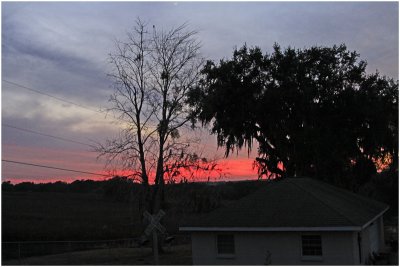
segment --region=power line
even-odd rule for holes
[[[2,125],[6,127],[12,128],[15,129],[26,132],[31,133],[37,134],[40,135],[57,139],[68,142],[70,142],[83,145],[92,147],[92,145],[78,141],[77,141],[70,139],[65,138],[52,135],[39,132],[23,128],[22,128],[4,123]]]
[[[2,81],[15,86],[31,91],[36,93],[50,97],[59,101],[60,101],[86,109],[97,113],[103,113],[100,111],[96,110],[86,107],[82,105],[65,99],[48,94],[49,93],[42,92],[38,90],[22,85],[18,84],[14,82],[9,81],[5,79],[2,79]]]
[[[106,114],[107,116],[107,112],[105,111],[92,109],[85,106],[66,99],[49,94],[30,87],[25,86],[11,81],[5,80],[7,79],[2,79],[2,81],[21,88],[43,95],[47,96],[62,102],[77,106],[78,107],[94,112],[101,114]],[[130,121],[117,118],[114,119],[121,121],[122,122],[132,123]]]
[[[108,175],[101,174],[95,173],[82,171],[69,169],[62,168],[49,166],[36,164],[32,163],[22,162],[18,161],[14,161],[10,160],[2,159],[3,162],[19,164],[24,165],[39,167],[44,168],[60,170],[65,171],[80,173],[95,175],[99,176],[108,177],[110,176]]]

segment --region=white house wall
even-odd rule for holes
[[[322,260],[318,261],[309,261],[302,259],[301,250],[301,232],[235,232],[235,257],[227,258],[218,257],[216,249],[216,233],[210,232],[194,232],[192,235],[192,252],[193,264],[198,265],[264,265],[266,260],[266,256],[269,250],[271,257],[270,265],[346,265],[358,264],[358,252],[353,250],[358,248],[354,244],[354,232],[312,232],[312,234],[320,234],[322,242]],[[304,231],[303,234],[308,234]]]
[[[361,252],[362,250],[361,256],[363,264],[367,263],[368,261],[369,256],[370,252],[370,246],[369,227],[366,228],[361,231]]]
[[[373,252],[377,253],[383,249],[384,248],[384,244],[383,221],[383,217],[381,216],[371,224],[362,230],[361,235],[361,241],[362,259],[363,263],[367,263],[371,254]]]
[[[359,256],[360,249],[358,240],[358,236],[359,232],[353,232],[352,235],[352,245],[353,249],[352,249],[354,253],[353,254],[353,262],[358,265],[360,264],[360,254]]]

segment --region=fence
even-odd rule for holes
[[[55,254],[71,252],[76,251],[96,249],[112,248],[131,247],[138,247],[139,245],[137,239],[130,238],[128,239],[102,240],[86,241],[38,241],[6,242],[2,242],[2,256],[3,260],[12,259],[21,259],[26,257],[35,256]]]
[[[2,242],[2,260],[21,260],[28,257],[50,255],[55,254],[70,253],[78,251],[101,249],[126,248],[136,248],[150,246],[150,242],[145,242],[140,238],[127,238],[125,239],[102,240],[82,241],[26,241]],[[166,245],[170,246],[172,242],[174,245],[179,244],[187,244],[191,241],[189,235],[179,234],[173,236]]]

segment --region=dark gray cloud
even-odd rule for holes
[[[233,46],[240,46],[244,44],[260,46],[264,51],[271,51],[274,41],[285,47],[290,46],[298,48],[308,47],[313,45],[326,46],[345,43],[349,49],[358,51],[363,59],[368,61],[368,71],[374,72],[377,68],[383,73],[398,79],[398,3],[341,2],[337,3],[328,2],[320,3],[268,3],[258,2],[256,3],[233,3],[229,4],[221,3],[202,7],[197,9],[196,21],[200,21],[202,40],[206,40],[204,50],[211,57],[218,60],[221,56],[230,57]]]
[[[55,93],[62,97],[66,97],[70,99],[81,100],[85,103],[90,101],[94,104],[102,100],[104,103],[105,92],[108,88],[109,81],[106,76],[105,59],[96,61],[89,57],[85,57],[86,52],[79,50],[80,54],[76,52],[74,46],[66,41],[61,40],[51,41],[52,38],[46,37],[46,31],[41,31],[35,28],[31,29],[17,20],[8,19],[3,22],[2,42],[3,52],[2,59],[3,67],[3,78],[21,83],[21,84],[43,90],[49,93]],[[105,64],[98,64],[103,61]]]

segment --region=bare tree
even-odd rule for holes
[[[113,70],[110,76],[114,81],[115,91],[109,100],[114,104],[110,110],[122,121],[123,129],[117,137],[103,144],[99,144],[96,149],[99,153],[99,157],[106,157],[108,166],[115,165],[121,166],[125,171],[129,171],[131,177],[141,182],[145,187],[144,207],[154,212],[159,211],[162,200],[166,173],[169,180],[175,179],[178,174],[184,169],[188,171],[194,169],[206,172],[220,172],[214,161],[210,161],[195,153],[191,149],[192,140],[181,138],[180,131],[182,127],[189,127],[189,107],[186,103],[188,90],[197,84],[203,62],[199,55],[200,45],[196,38],[196,31],[188,31],[186,23],[168,31],[162,30],[158,31],[154,25],[149,31],[147,25],[138,19],[132,32],[127,33],[127,41],[116,41],[116,52],[110,55],[110,59]],[[154,178],[154,187],[150,198],[149,194],[150,178]]]

